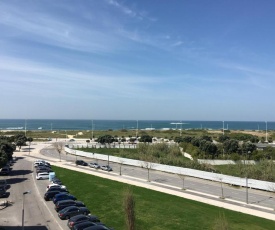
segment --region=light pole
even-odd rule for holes
[[[265,142],[268,143],[267,136],[267,121],[265,122],[266,124],[266,138]]]
[[[246,177],[246,204],[248,204],[248,177]]]
[[[22,230],[24,230],[24,198],[26,194],[30,194],[32,192],[30,191],[25,191],[27,192],[23,192],[22,207]]]
[[[137,119],[137,123],[136,134],[136,138],[138,138],[138,121]]]

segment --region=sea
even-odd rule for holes
[[[275,130],[275,122],[263,121],[195,121],[161,120],[80,120],[58,119],[0,119],[0,130],[44,130],[49,131],[70,130],[118,130],[125,129],[129,130],[133,129],[146,130],[162,130],[177,129],[188,130],[193,129],[216,130],[256,130]]]

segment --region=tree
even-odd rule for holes
[[[230,137],[226,135],[220,135],[218,139],[218,141],[222,143],[225,142],[225,141],[230,139]]]
[[[184,137],[178,136],[180,137],[175,137],[174,140],[176,143],[180,143],[184,141],[183,138]]]
[[[33,138],[32,137],[28,137],[27,140],[29,143],[29,155],[30,153],[30,147],[31,143],[33,140]]]
[[[144,143],[148,142],[146,143],[152,143],[152,137],[147,134],[145,134],[141,136],[139,140],[139,142],[146,142]]]
[[[189,136],[185,136],[184,138],[183,136],[183,142],[190,143],[191,143],[191,142],[193,138],[194,137]]]
[[[114,137],[111,137],[113,136],[106,134],[108,135],[105,135],[98,137],[97,142],[103,144],[109,143],[108,144],[115,142],[114,141]]]
[[[184,186],[185,178],[186,176],[183,174],[177,174],[180,178],[182,181],[182,190],[186,190]]]
[[[60,161],[61,161],[61,155],[62,151],[64,148],[64,144],[61,142],[55,142],[53,145],[54,147],[57,151],[58,152]]]
[[[256,149],[257,148],[255,144],[253,144],[250,142],[244,142],[242,145],[242,155],[246,155],[246,157],[248,153],[249,154],[248,158],[250,158],[250,154],[254,152]]]
[[[135,202],[132,191],[129,187],[125,190],[124,197],[124,204],[125,218],[126,222],[127,230],[135,230]]]
[[[200,143],[200,149],[206,153],[207,154],[212,156],[213,159],[217,153],[217,146],[213,143],[209,141],[202,140]]]
[[[191,144],[194,146],[199,147],[200,145],[201,140],[198,138],[194,138],[191,140]]]
[[[90,142],[90,140],[86,140],[87,146],[88,149],[88,145]]]
[[[226,140],[223,144],[225,153],[229,154],[238,152],[239,148],[238,141],[234,139],[228,139],[230,140]]]
[[[8,138],[2,138],[1,136],[0,141],[0,168],[6,164],[9,160],[12,160],[12,156],[14,151],[15,151],[16,147],[15,145],[8,141]]]
[[[18,146],[20,152],[22,146],[26,145],[27,137],[23,134],[18,134],[14,136],[14,142],[16,146]]]

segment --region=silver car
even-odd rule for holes
[[[101,168],[100,167],[100,165],[94,162],[90,162],[92,163],[88,163],[89,167],[97,169]]]
[[[112,168],[108,165],[104,165],[100,167],[102,168],[101,169],[105,171],[112,171]]]

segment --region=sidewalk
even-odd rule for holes
[[[69,162],[62,160],[60,163],[59,159],[47,156],[40,154],[40,152],[43,148],[51,146],[48,142],[47,144],[42,144],[32,145],[33,148],[29,156],[28,151],[24,152],[15,152],[14,155],[17,156],[24,156],[28,160],[33,161],[36,159],[43,159],[49,161],[53,165],[64,168],[77,171],[112,180],[133,185],[157,191],[169,194],[188,199],[197,201],[211,205],[227,209],[248,214],[271,220],[275,220],[275,214],[273,209],[251,204],[247,204],[243,202],[227,199],[222,200],[217,197],[208,194],[187,190],[189,191],[182,190],[179,188],[172,186],[165,185],[155,182],[148,182],[144,180],[136,178],[124,176],[121,176],[116,173],[110,172],[101,172],[88,170],[82,166],[76,166]]]

